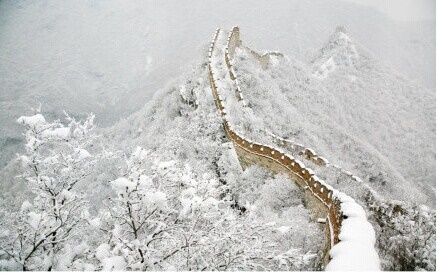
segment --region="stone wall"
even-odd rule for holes
[[[334,189],[323,181],[318,178],[311,169],[305,167],[303,163],[296,159],[292,156],[278,149],[269,146],[254,142],[235,132],[226,117],[227,115],[223,102],[219,94],[212,67],[211,59],[220,29],[217,29],[209,51],[208,71],[211,88],[216,106],[223,121],[223,127],[226,135],[233,144],[243,168],[254,164],[258,164],[266,167],[276,173],[285,173],[304,191],[306,198],[306,206],[312,213],[313,220],[326,219],[325,230],[322,236],[326,236],[326,244],[323,250],[323,264],[322,268],[327,265],[330,259],[329,252],[332,247],[340,242],[339,236],[341,229],[343,220],[348,218],[348,216],[354,217],[365,224],[368,224],[367,219],[361,215],[358,216],[353,213],[349,215],[344,215],[341,204],[344,202],[360,208],[350,197]],[[237,87],[236,92],[237,97],[240,96],[240,100],[243,100],[236,76],[233,71],[230,59],[233,55],[237,46],[241,45],[238,27],[234,27],[228,37],[226,50],[224,56],[231,79]],[[306,149],[302,154],[310,158],[315,158],[316,154],[311,150]],[[361,242],[362,238],[358,235],[350,239],[351,243]]]

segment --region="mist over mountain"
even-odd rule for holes
[[[256,1],[250,4],[241,0],[183,2],[179,1],[121,1],[81,0],[67,3],[44,1],[0,1],[0,190],[0,270],[67,271],[151,270],[156,271],[305,271],[330,269],[435,270],[435,168],[436,146],[435,39],[434,22],[424,21],[398,22],[371,8],[336,0]]]
[[[256,1],[249,5],[244,1],[199,1],[189,4],[178,1],[151,2],[135,1],[120,7],[118,1],[77,1],[66,3],[45,0],[36,2],[4,1],[0,4],[0,104],[0,124],[3,129],[0,133],[0,166],[4,166],[13,156],[21,141],[20,129],[13,121],[24,113],[30,113],[30,108],[42,103],[44,111],[52,117],[58,117],[63,109],[81,118],[93,110],[97,123],[102,126],[108,126],[139,109],[150,99],[151,95],[184,70],[187,64],[192,64],[205,50],[205,40],[218,25],[225,27],[238,25],[245,29],[245,35],[255,50],[268,49],[278,50],[289,56],[294,56],[299,59],[311,60],[338,24],[345,26],[355,39],[374,53],[378,58],[429,90],[435,90],[435,58],[429,58],[435,51],[435,33],[432,22],[421,21],[405,23],[393,21],[374,9],[340,1],[281,1],[274,5],[267,1]],[[192,14],[188,20],[186,14]]]

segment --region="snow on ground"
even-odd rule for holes
[[[253,220],[272,225],[277,231],[272,234],[275,246],[282,251],[292,250],[296,260],[295,270],[310,269],[318,266],[316,256],[320,254],[320,246],[323,242],[319,227],[311,221],[308,210],[304,208],[304,196],[289,178],[282,176],[275,177],[265,169],[255,166],[242,171],[231,143],[225,138],[212,96],[206,76],[206,71],[203,66],[200,76],[196,68],[179,88],[172,86],[156,94],[153,100],[140,111],[105,131],[106,139],[115,146],[127,150],[136,145],[140,145],[151,151],[148,157],[149,175],[161,176],[161,179],[179,179],[184,186],[196,185],[195,179],[200,181],[206,177],[218,180],[227,190],[228,196],[223,197],[234,202],[236,210],[240,210],[242,221]],[[191,190],[185,190],[182,195],[186,194],[191,195]],[[193,207],[194,203],[189,203],[184,206]],[[146,128],[140,132],[134,128]],[[187,95],[186,90],[192,90]]]
[[[374,245],[376,241],[374,229],[367,219],[366,213],[363,208],[359,205],[351,198],[343,193],[335,191],[334,195],[342,202],[341,207],[347,220],[344,220],[339,237],[342,241],[336,245],[332,247],[332,259],[326,268],[330,270],[346,269],[351,270],[359,269],[366,270],[380,270],[380,262],[378,254],[375,250]],[[224,40],[225,34],[218,33],[217,40],[214,49],[211,64],[212,73],[219,93],[218,98],[221,100],[226,111],[226,119],[232,128],[240,133],[242,132],[246,139],[250,139],[259,142],[259,135],[263,133],[263,130],[259,128],[259,120],[256,119],[250,107],[245,107],[247,102],[237,100],[242,97],[235,92],[239,80],[232,81],[229,75],[227,65],[223,63],[223,59],[219,56],[224,56],[228,49]],[[282,184],[282,191],[287,191],[287,187]],[[281,115],[274,116],[278,121],[283,116]],[[286,193],[285,196],[293,196],[296,194]],[[259,109],[262,114],[267,109]],[[242,47],[244,51],[251,52],[245,48]],[[265,192],[271,192],[267,189],[264,189]],[[270,143],[263,140],[262,143]],[[281,196],[277,192],[275,196]],[[257,57],[253,59],[259,61]],[[363,255],[367,259],[362,259]],[[313,154],[315,153],[310,149]]]
[[[21,128],[15,121],[41,102],[45,119],[52,120],[66,110],[75,116],[84,117],[86,112],[95,111],[100,126],[117,125],[100,131],[99,146],[129,154],[139,145],[148,150],[144,167],[151,178],[143,183],[156,185],[160,181],[170,182],[171,187],[159,189],[156,202],[182,188],[183,215],[189,215],[189,208],[198,205],[193,197],[197,190],[211,195],[205,202],[213,207],[216,199],[224,198],[232,204],[235,215],[244,223],[262,222],[272,227],[268,240],[284,253],[274,257],[268,266],[288,270],[315,269],[318,262],[314,255],[322,242],[309,238],[320,232],[316,224],[310,224],[308,211],[303,208],[299,195],[288,180],[255,167],[242,171],[232,147],[226,140],[212,100],[204,64],[207,41],[215,27],[240,26],[245,40],[256,49],[268,48],[282,51],[288,58],[274,57],[267,70],[263,70],[243,51],[237,52],[236,67],[243,93],[251,106],[243,109],[232,93],[223,94],[228,113],[243,133],[255,132],[251,138],[263,143],[271,143],[271,138],[263,130],[268,129],[276,134],[305,144],[339,165],[353,171],[385,196],[429,203],[435,199],[435,172],[435,140],[435,95],[435,48],[434,23],[425,22],[403,23],[391,21],[378,12],[340,1],[281,1],[274,5],[267,1],[256,1],[248,5],[246,1],[196,1],[189,4],[178,1],[162,1],[158,3],[135,1],[128,4],[117,1],[83,0],[67,3],[46,0],[42,1],[0,1],[0,167],[4,166],[22,146]],[[127,181],[117,180],[120,170],[113,166],[124,163],[102,160],[91,177],[79,186],[87,194],[92,210],[100,209],[102,200],[113,194],[110,182],[117,190]],[[31,196],[17,175],[22,170],[16,163],[1,170],[1,208],[12,209]],[[119,256],[104,256],[100,257],[106,269],[122,269],[125,265]],[[229,90],[229,74],[222,72],[221,90]],[[327,44],[326,40],[338,25],[343,25],[350,35],[341,30],[336,32]],[[291,266],[286,264],[289,257],[299,257]],[[353,192],[353,185],[342,185],[347,191]],[[173,78],[192,68],[191,74]],[[329,178],[337,174],[324,173],[318,175]],[[1,210],[0,219],[5,219],[7,214]],[[222,62],[214,64],[223,71]],[[92,224],[101,225],[95,217]],[[41,120],[37,115],[30,122]],[[373,52],[365,51],[359,44]]]
[[[201,55],[211,34],[218,26],[227,27],[238,25],[245,30],[245,35],[255,49],[272,48],[301,59],[311,59],[337,25],[344,25],[357,41],[369,48],[376,56],[396,69],[431,90],[435,90],[435,58],[431,58],[435,51],[435,34],[433,21],[413,22],[396,22],[375,10],[337,0],[323,1],[282,0],[273,5],[267,0],[252,1],[250,5],[241,0],[192,1],[186,4],[175,0],[157,1],[132,1],[127,4],[119,0],[82,0],[66,3],[53,0],[33,1],[1,1],[0,6],[0,122],[0,167],[4,166],[21,146],[20,127],[14,122],[20,115],[30,115],[29,109],[43,103],[44,112],[51,117],[59,117],[62,109],[81,118],[91,111],[96,112],[98,126],[108,126],[139,109],[151,98],[152,94],[178,75],[196,58]]]
[[[202,224],[195,227],[196,241],[201,240],[199,246],[193,244],[193,253],[202,252],[203,257],[215,257],[219,266],[221,264],[217,247],[224,247],[224,256],[235,250],[237,258],[228,266],[235,270],[251,269],[256,270],[311,270],[320,268],[320,259],[324,241],[321,226],[311,221],[309,211],[304,208],[304,198],[292,181],[283,176],[274,176],[267,170],[254,166],[243,171],[231,143],[225,137],[220,120],[213,101],[204,61],[161,90],[139,111],[111,127],[98,132],[100,136],[91,153],[101,149],[120,155],[114,159],[101,159],[90,177],[78,185],[79,191],[85,193],[91,207],[89,218],[92,227],[103,228],[106,218],[95,218],[99,209],[104,209],[103,202],[109,197],[114,198],[138,188],[148,189],[145,205],[155,206],[162,210],[177,209],[177,220],[189,223],[199,218]],[[129,263],[134,256],[107,245],[105,239],[92,233],[87,242],[95,255],[77,268],[96,268],[122,270],[135,268],[142,265]],[[195,269],[200,261],[195,256],[185,264],[185,254],[181,252],[167,261],[168,266],[181,270]],[[119,177],[125,165],[130,166],[138,163],[143,170],[136,185],[130,176]],[[8,200],[14,200],[18,203],[24,201],[21,193],[17,196],[2,190],[2,208],[14,210]],[[44,119],[34,116],[20,119],[35,124]],[[12,188],[23,181],[18,178],[6,184]],[[113,236],[121,236],[124,230],[114,227]],[[6,261],[0,261],[0,268],[14,268]],[[206,263],[207,268],[216,269],[213,260]],[[208,240],[216,240],[210,254]],[[125,159],[122,154],[131,154],[134,159]],[[68,263],[62,259],[59,269]],[[205,213],[198,215],[198,211],[204,209]],[[232,224],[232,230],[223,228]],[[23,210],[29,207],[26,201]],[[0,219],[4,219],[5,215],[0,215]],[[231,245],[236,240],[240,243]]]
[[[312,148],[332,162],[358,175],[388,199],[408,200],[433,205],[435,201],[435,94],[410,82],[391,69],[374,60],[373,56],[351,39],[343,28],[338,28],[309,65],[288,57],[272,61],[265,71],[245,50],[237,50],[234,60],[234,66],[243,93],[252,109],[243,111],[253,111],[255,118],[250,120],[241,119],[241,124],[250,122],[257,132],[265,128],[277,135]],[[245,132],[255,138],[260,138],[259,133],[251,133],[251,129]]]

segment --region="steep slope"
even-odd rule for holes
[[[273,55],[266,70],[262,69],[246,50],[237,49],[234,63],[234,67],[240,79],[240,85],[247,102],[257,117],[262,119],[263,126],[277,135],[303,144],[312,148],[335,163],[356,173],[378,191],[389,199],[411,200],[433,205],[435,197],[435,152],[434,95],[427,90],[409,82],[389,68],[375,61],[367,51],[352,41],[343,28],[339,27],[309,65],[292,59]]]
[[[102,200],[115,196],[111,186],[120,175],[124,176],[124,166],[130,154],[141,155],[142,175],[149,177],[152,184],[168,197],[169,202],[175,210],[176,222],[186,224],[187,234],[191,232],[192,243],[187,253],[183,247],[169,259],[165,258],[168,267],[160,267],[161,270],[225,270],[314,270],[320,268],[322,247],[324,243],[320,224],[313,222],[308,210],[304,206],[304,196],[287,177],[273,174],[267,169],[255,166],[242,170],[232,145],[225,137],[221,122],[216,112],[207,76],[204,62],[157,92],[153,98],[144,108],[109,128],[99,130],[100,137],[95,145],[113,154],[115,158],[101,159],[91,177],[79,185],[79,189],[86,195],[91,207],[90,212],[94,218],[104,206]],[[21,180],[17,178],[1,184],[0,221],[4,224],[8,209],[14,211],[12,200],[19,208],[22,201],[29,198]],[[84,236],[92,250],[102,243],[99,236]],[[2,171],[9,170],[8,177],[16,175],[23,171],[18,165],[12,163]],[[10,269],[7,263],[3,263],[3,256],[0,252],[0,270]],[[122,189],[126,184],[119,184]]]
[[[435,22],[419,22],[397,23],[371,9],[336,0],[279,0],[273,6],[270,1],[263,0],[254,2],[249,5],[244,1],[225,0],[182,2],[174,0],[162,2],[136,1],[121,5],[119,0],[110,0],[103,2],[82,0],[64,3],[54,0],[43,1],[0,1],[0,124],[2,128],[0,132],[0,167],[4,166],[21,146],[21,128],[15,124],[14,120],[42,102],[44,109],[57,118],[62,109],[77,116],[81,116],[90,111],[96,112],[96,122],[102,126],[110,126],[120,118],[140,109],[150,99],[152,92],[182,72],[186,64],[202,52],[201,45],[212,29],[219,25],[229,25],[236,21],[247,30],[247,35],[257,48],[271,48],[271,41],[275,41],[275,49],[302,58],[317,49],[337,24],[345,24],[357,40],[376,53],[378,58],[394,64],[396,69],[434,90],[435,84]],[[193,14],[187,21],[186,14]]]
[[[198,189],[205,187],[212,191],[207,195],[219,202],[222,210],[234,213],[238,220],[249,226],[253,223],[262,223],[272,228],[273,234],[262,235],[266,241],[263,247],[267,250],[273,247],[277,253],[289,251],[281,258],[274,258],[268,263],[260,262],[256,269],[295,270],[312,270],[320,267],[320,261],[323,239],[319,235],[321,231],[317,223],[311,222],[309,212],[303,205],[304,196],[286,176],[273,176],[271,172],[263,168],[255,166],[242,170],[236,154],[230,143],[225,137],[221,122],[215,108],[206,72],[206,68],[203,64],[192,68],[192,70],[157,93],[154,97],[142,110],[119,122],[111,128],[104,130],[108,143],[113,147],[127,152],[137,145],[143,147],[149,151],[147,163],[148,175],[153,176],[160,181],[173,180],[179,183],[181,190],[191,187]],[[287,256],[292,254],[297,263],[292,265],[286,264]],[[172,189],[172,194],[178,194],[176,189]],[[237,266],[233,269],[245,269]]]
[[[359,138],[368,149],[376,151],[380,160],[387,163],[391,167],[389,171],[382,170],[382,177],[386,171],[389,176],[393,176],[404,188],[419,188],[422,192],[431,193],[428,197],[428,202],[435,201],[435,93],[416,84],[410,82],[390,68],[383,65],[377,61],[361,46],[353,42],[344,29],[339,28],[331,37],[327,44],[321,49],[320,53],[312,62],[313,74],[328,91],[336,97],[342,110],[329,117],[334,120],[350,134]],[[332,60],[334,69],[323,78],[318,77],[317,72]],[[376,186],[382,188],[377,182],[384,183],[378,177],[375,182]],[[415,200],[421,202],[425,200]]]
[[[274,269],[296,270],[320,269],[320,262],[314,253],[320,254],[321,245],[320,226],[310,221],[309,213],[304,207],[304,198],[286,176],[274,176],[269,171],[255,166],[242,170],[230,142],[226,140],[220,119],[215,110],[205,65],[192,67],[191,75],[185,75],[158,92],[144,108],[108,129],[101,130],[100,144],[110,151],[127,154],[141,150],[145,155],[141,162],[145,169],[144,173],[151,178],[151,183],[170,196],[183,218],[198,206],[204,205],[208,212],[218,212],[219,221],[206,223],[220,225],[222,219],[241,223],[240,235],[252,230],[252,225],[264,225],[266,229],[256,247],[252,248],[253,236],[243,243],[256,251],[248,255],[264,261],[245,268],[247,260],[224,267],[219,262],[217,267],[206,264],[207,269],[259,270]],[[397,98],[392,96],[381,96],[373,100],[357,96],[371,111],[363,117],[354,115],[353,111],[366,111],[353,103],[356,98],[342,100],[333,88],[342,85],[344,73],[354,71],[354,80],[368,77],[375,70],[382,75],[380,81],[390,81],[389,87],[394,84],[391,70],[379,66],[339,28],[314,61],[309,65],[285,58],[280,54],[269,54],[267,66],[260,66],[248,49],[241,48],[236,51],[235,65],[243,91],[247,95],[248,107],[236,96],[227,72],[222,47],[213,66],[224,68],[217,74],[219,89],[228,91],[223,97],[232,120],[242,131],[257,140],[270,143],[271,139],[265,128],[278,135],[304,143],[345,166],[351,167],[388,198],[404,198],[406,184],[394,186],[393,180],[403,176],[393,165],[390,158],[370,141],[379,140],[381,135],[371,136],[371,128],[381,129],[376,122],[365,123],[369,119],[396,120],[396,116],[382,115],[380,109],[368,107],[369,103],[389,103]],[[102,206],[100,201],[108,195],[109,181],[119,176],[122,168],[113,163],[101,162],[96,173],[81,187],[94,207]],[[389,134],[410,132],[414,124],[406,123],[399,127],[390,127]],[[406,114],[400,118],[416,121],[426,120],[430,111],[426,109],[417,117]],[[201,269],[197,263],[202,259],[195,259],[190,266],[184,264],[176,269],[184,270]],[[406,99],[400,98],[400,106],[396,105],[389,109],[395,111],[404,110]],[[232,251],[246,246],[226,244],[219,245]],[[361,190],[351,184],[346,192],[352,196]],[[7,198],[1,200],[5,203],[15,198],[14,192],[8,192]],[[373,171],[387,171],[375,179],[370,176]],[[410,90],[408,81],[395,86]],[[344,186],[337,181],[329,180],[335,188]],[[424,198],[419,189],[412,188],[417,197]],[[363,86],[353,92],[364,91],[368,87],[362,79]],[[326,192],[327,187],[318,184],[321,193]],[[436,263],[431,260],[427,262],[430,269]],[[430,216],[427,221],[434,225],[435,239],[435,223]],[[410,218],[406,217],[400,224],[408,223]],[[348,238],[342,237],[343,245],[348,243]],[[384,86],[382,82],[376,81],[376,87]],[[424,129],[422,134],[429,135],[429,130]],[[386,224],[390,219],[382,219],[381,223]],[[363,209],[360,217],[367,218]],[[222,236],[227,243],[226,230]],[[322,178],[331,174],[319,173]],[[374,217],[385,217],[383,212]],[[401,97],[411,98],[401,92]],[[324,81],[333,80],[325,86]],[[310,161],[305,161],[305,165],[311,165]],[[372,211],[378,211],[382,207],[377,207]],[[224,35],[219,42],[225,42]],[[384,237],[389,242],[392,237]],[[370,259],[362,259],[365,264]],[[210,239],[207,231],[205,238]],[[354,183],[361,183],[356,178]],[[420,144],[426,140],[419,139]]]
[[[319,54],[312,62],[314,66],[314,70],[313,74],[316,78],[323,79],[329,76],[330,73],[335,71],[337,67],[349,67],[359,69],[360,58],[367,58],[363,54],[359,54],[355,45],[346,33],[345,27],[338,27],[334,33],[330,38],[326,44],[320,49]]]
[[[259,141],[268,141],[265,135],[270,136],[275,144],[296,156],[314,171],[314,177],[320,177],[335,187],[351,196],[366,208],[367,214],[375,229],[377,240],[376,244],[381,260],[381,267],[385,270],[435,270],[435,211],[421,204],[427,197],[418,187],[404,188],[406,185],[382,182],[389,185],[382,190],[371,183],[364,183],[359,177],[348,171],[351,159],[344,154],[323,153],[330,161],[320,156],[320,147],[315,148],[316,152],[308,147],[317,147],[306,144],[315,139],[319,145],[327,142],[335,145],[347,143],[346,150],[353,149],[357,157],[365,163],[372,161],[371,167],[378,170],[393,168],[386,161],[380,160],[378,152],[366,146],[356,137],[343,133],[345,129],[326,119],[325,113],[320,110],[339,112],[337,98],[327,92],[319,81],[314,80],[309,67],[294,60],[291,64],[288,59],[277,53],[267,53],[263,55],[254,52],[239,41],[239,28],[233,28],[231,37],[233,37],[229,47],[229,55],[236,55],[231,60],[229,75],[235,79],[236,90],[234,95],[242,108],[232,120],[239,123],[235,127]],[[325,49],[333,55],[328,55],[330,65],[334,66],[337,59],[337,66],[357,67],[360,48],[353,44],[342,28],[338,28]],[[289,90],[297,90],[306,94],[297,93],[290,101],[285,94],[290,94]],[[288,140],[278,137],[276,132],[286,133],[290,136]],[[406,199],[412,202],[402,202],[392,199],[395,198]],[[296,138],[302,139],[306,145],[296,143]],[[409,198],[405,196],[408,190],[415,198]],[[342,160],[331,162],[336,156],[340,156]],[[268,156],[273,148],[266,147]],[[307,116],[301,117],[300,111],[306,112]],[[341,167],[335,164],[343,160]],[[225,115],[229,118],[227,113],[235,114],[227,110]],[[239,67],[238,62],[246,64]],[[264,84],[264,90],[258,87]],[[267,129],[267,134],[263,133],[263,129]],[[373,190],[369,185],[379,189]],[[234,101],[230,105],[239,104]],[[432,190],[430,196],[436,193]],[[297,111],[294,107],[302,109]],[[368,181],[374,182],[375,178]],[[336,71],[330,68],[330,72]]]
[[[258,142],[258,137],[263,131],[256,131],[249,127],[255,122],[241,92],[237,77],[232,65],[232,60],[236,47],[243,46],[239,37],[239,27],[233,27],[226,39],[226,33],[217,28],[209,50],[208,66],[210,83],[216,106],[222,119],[227,138],[231,140],[240,160],[242,166],[260,165],[278,173],[282,173],[290,177],[301,189],[305,193],[306,205],[311,211],[315,222],[326,222],[325,231],[326,241],[322,269],[331,270],[354,270],[358,269],[371,270],[380,270],[380,261],[375,248],[375,231],[367,218],[365,211],[354,199],[317,177],[312,169],[306,167],[301,161],[282,149],[272,146],[270,142]],[[268,53],[261,55],[245,47],[264,69],[272,56],[283,56],[277,52]]]

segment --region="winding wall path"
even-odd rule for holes
[[[238,27],[234,27],[228,37],[226,45],[221,45],[216,44],[221,29],[217,29],[208,52],[208,71],[211,88],[216,106],[221,117],[226,135],[233,143],[236,151],[243,166],[254,164],[259,164],[267,167],[273,171],[285,173],[304,190],[307,201],[307,206],[313,213],[315,219],[326,218],[326,245],[323,254],[323,268],[342,270],[379,270],[379,258],[374,248],[375,240],[375,235],[372,225],[368,222],[365,211],[350,197],[332,187],[316,176],[312,170],[304,166],[304,164],[292,156],[279,149],[263,144],[255,142],[235,131],[233,126],[227,118],[225,103],[222,99],[216,83],[216,76],[220,71],[212,63],[215,52],[220,52],[220,46],[224,48],[223,57],[227,65],[229,74],[235,88],[235,94],[242,103],[242,107],[246,106],[240,89],[238,85],[238,80],[230,62],[236,47],[241,45]],[[269,54],[260,55],[253,51],[254,56],[259,59],[261,63],[268,62]],[[308,149],[304,152],[309,158],[316,157],[315,153]],[[322,165],[327,162],[324,158],[315,161]]]

